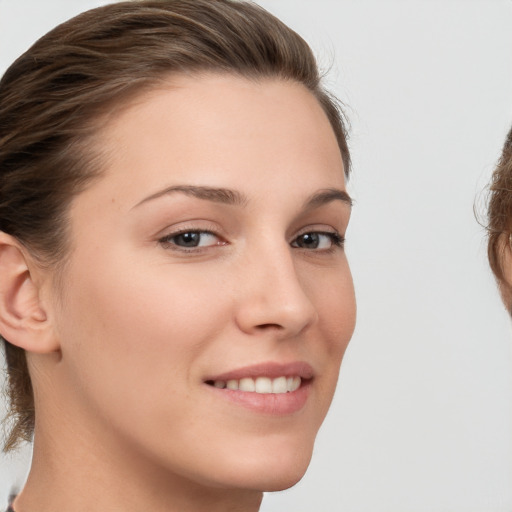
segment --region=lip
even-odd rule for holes
[[[282,376],[288,377],[297,376],[304,380],[311,380],[314,376],[314,371],[311,365],[305,362],[298,361],[287,363],[267,362],[248,366],[240,368],[220,374],[208,376],[204,379],[205,382],[219,380],[227,381],[232,379],[237,380],[247,377],[253,378],[260,377],[276,378]]]
[[[313,368],[307,362],[294,362],[285,364],[270,362],[244,367],[213,376],[209,376],[203,380],[208,389],[214,396],[227,401],[236,407],[242,407],[255,413],[273,416],[281,416],[293,414],[303,409],[310,395],[314,374]],[[301,386],[295,391],[277,394],[270,393],[266,394],[238,390],[222,389],[216,388],[208,383],[217,380],[237,380],[247,377],[255,378],[260,377],[276,378],[281,376],[298,376],[302,378]]]

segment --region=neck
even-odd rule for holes
[[[43,429],[36,427],[32,467],[25,487],[15,501],[14,508],[17,512],[50,512],[70,510],[74,512],[87,512],[100,509],[104,512],[134,512],[144,510],[155,512],[258,512],[263,494],[258,491],[208,487],[165,469],[157,461],[147,461],[143,454],[130,452],[115,439],[99,439],[95,436],[78,435],[69,424],[56,435],[46,436]]]

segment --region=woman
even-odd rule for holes
[[[17,512],[114,510],[191,511],[256,511],[264,492],[289,488],[303,476],[310,459],[315,436],[331,402],[343,354],[354,329],[355,307],[352,280],[342,245],[352,206],[344,184],[350,162],[342,116],[334,100],[322,89],[313,55],[302,38],[254,4],[224,0],[156,0],[118,3],[89,11],[52,30],[11,66],[0,83],[0,331],[6,343],[12,428],[6,448],[33,436],[33,461],[26,485],[11,506]]]
[[[491,268],[497,280],[506,307],[512,314],[512,276],[510,270],[512,243],[512,128],[508,134],[503,148],[501,157],[493,174],[490,189],[490,195],[488,211],[488,255]]]

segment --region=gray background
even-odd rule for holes
[[[512,2],[508,0],[259,0],[264,5],[303,35],[313,46],[323,67],[330,70],[326,83],[345,102],[352,125],[351,145],[355,170],[348,190],[356,199],[347,245],[358,297],[358,327],[343,364],[339,388],[330,414],[320,433],[312,466],[303,481],[291,490],[266,496],[262,511],[439,512],[512,511],[512,348],[509,319],[502,307],[485,259],[484,229],[474,219],[473,207],[483,212],[484,190],[512,119]],[[38,36],[69,16],[105,2],[88,0],[0,0],[0,72]],[[13,483],[23,480],[30,454],[28,449],[0,460],[0,504]]]

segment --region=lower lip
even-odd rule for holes
[[[292,414],[301,410],[305,405],[309,396],[311,381],[303,381],[300,388],[292,392],[275,394],[271,393],[265,394],[253,392],[246,392],[238,390],[221,389],[208,385],[212,392],[219,396],[236,404],[258,413],[278,416]]]

